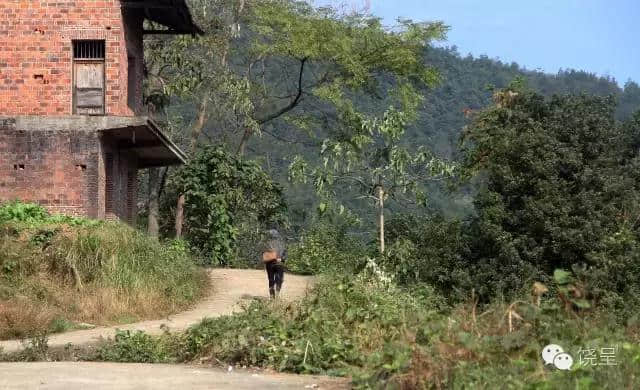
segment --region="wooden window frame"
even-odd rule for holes
[[[102,116],[106,115],[106,107],[107,103],[106,96],[106,40],[102,39],[74,39],[72,42],[72,114],[76,115],[93,116]],[[79,113],[77,102],[77,88],[76,84],[77,80],[77,69],[76,64],[98,64],[102,65],[102,109],[100,112],[90,113]],[[83,56],[77,57],[77,45],[81,42],[89,42],[102,43],[102,48],[101,53],[89,53],[90,55],[83,58]],[[102,53],[102,57],[98,55]]]

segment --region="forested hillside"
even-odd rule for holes
[[[410,130],[417,142],[429,142],[438,153],[449,156],[455,154],[456,144],[462,128],[466,124],[464,111],[468,109],[475,110],[486,107],[491,101],[490,87],[500,89],[505,87],[517,77],[524,77],[529,87],[535,91],[549,97],[555,94],[594,94],[600,96],[614,95],[618,98],[617,119],[622,120],[627,119],[640,108],[640,86],[634,81],[625,82],[624,88],[619,87],[616,81],[610,78],[597,76],[581,70],[564,70],[555,75],[527,70],[516,63],[507,64],[485,56],[475,57],[470,55],[463,57],[454,48],[428,48],[425,54],[425,61],[440,70],[442,79],[441,84],[428,94],[419,123]]]
[[[426,99],[420,107],[418,119],[407,128],[406,141],[414,145],[424,145],[443,158],[456,159],[460,135],[472,112],[486,107],[492,103],[492,91],[504,88],[516,78],[523,77],[529,88],[545,96],[572,94],[591,94],[601,96],[615,95],[618,103],[615,117],[619,120],[626,120],[636,111],[640,109],[640,87],[635,81],[627,81],[622,89],[615,80],[579,70],[564,70],[555,75],[526,69],[515,63],[508,64],[486,57],[461,56],[455,47],[451,48],[430,47],[425,50],[424,57],[426,63],[436,68],[440,74],[440,80],[436,87],[423,91]],[[263,163],[279,182],[286,184],[290,208],[302,217],[308,217],[308,212],[313,206],[313,194],[305,188],[287,186],[288,167],[293,155],[300,154],[310,157],[318,155],[318,140],[322,135],[299,132],[282,120],[269,127],[263,137],[254,139],[249,149],[249,155]],[[454,194],[446,193],[442,186],[430,185],[429,197],[432,208],[447,215],[463,216],[472,211],[470,189]],[[353,197],[346,196],[345,203],[366,212],[366,207],[360,203],[348,200]],[[387,100],[381,98],[378,104],[382,109]]]
[[[465,115],[466,110],[478,110],[491,104],[491,90],[504,88],[517,77],[523,77],[531,89],[547,97],[557,94],[592,94],[600,96],[614,95],[618,102],[616,116],[617,120],[626,120],[640,108],[640,86],[634,81],[629,80],[621,88],[616,80],[579,70],[562,70],[557,75],[528,70],[516,63],[507,64],[485,56],[475,57],[470,55],[462,56],[455,47],[447,48],[430,47],[425,50],[424,57],[426,63],[436,68],[440,74],[440,80],[436,87],[424,91],[426,99],[420,110],[419,120],[409,127],[407,136],[410,141],[428,145],[438,154],[444,156],[455,156],[456,145],[461,132],[467,121]],[[311,142],[303,135],[290,134],[286,125],[273,131],[279,137],[273,137],[267,142],[297,139],[300,143]]]
[[[344,111],[352,109],[375,118],[391,106],[401,106],[410,116],[402,142],[415,147],[423,146],[439,157],[452,161],[457,160],[460,134],[473,113],[490,105],[492,92],[505,87],[516,78],[522,78],[531,90],[548,97],[557,94],[590,94],[617,97],[616,119],[625,120],[640,107],[640,86],[629,80],[622,88],[615,80],[578,70],[564,70],[554,75],[526,69],[515,63],[508,64],[486,57],[462,56],[455,47],[430,44],[433,40],[443,42],[448,27],[441,23],[427,24],[409,22],[406,27],[422,34],[422,41],[415,40],[417,35],[401,45],[401,35],[379,35],[384,28],[374,17],[361,36],[333,21],[342,17],[329,10],[312,10],[299,2],[295,12],[311,19],[293,21],[297,16],[273,10],[271,5],[232,10],[224,1],[216,5],[200,0],[192,0],[194,16],[210,33],[195,41],[155,38],[147,41],[148,74],[147,101],[157,119],[189,155],[198,150],[198,144],[217,144],[232,154],[256,160],[283,189],[288,209],[287,221],[296,229],[308,226],[320,203],[335,202],[360,215],[364,231],[374,230],[371,203],[349,185],[321,200],[309,185],[289,182],[290,166],[296,155],[316,163],[321,162],[321,147],[324,140],[340,138],[344,132]],[[446,192],[444,181],[424,181],[428,208],[419,208],[410,203],[394,202],[389,206],[392,211],[419,213],[429,210],[460,217],[471,214],[475,184],[467,185],[454,193]],[[170,170],[166,196],[161,198],[166,215],[157,218],[167,232],[172,230],[175,189]],[[423,75],[411,74],[416,68],[413,58],[420,58]],[[145,190],[140,201],[146,204],[147,194]]]

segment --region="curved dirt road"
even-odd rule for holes
[[[267,374],[238,371],[228,372],[224,370],[182,365],[121,364],[107,363],[78,363],[63,362],[59,363],[0,363],[0,390],[113,390],[173,390],[177,389],[200,390],[254,390],[325,389],[336,390],[349,388],[348,381],[343,379],[301,375]]]
[[[135,389],[172,390],[176,388],[195,389],[247,390],[266,389],[349,389],[349,380],[345,378],[331,378],[318,376],[290,375],[240,370],[227,371],[222,369],[186,365],[128,364],[81,362],[42,362],[38,363],[0,363],[0,389],[77,390],[91,389],[96,390],[116,389],[123,390]],[[184,330],[204,318],[230,314],[240,308],[239,302],[248,297],[268,297],[265,271],[255,270],[215,269],[209,271],[213,290],[207,298],[191,310],[171,316],[167,319],[141,322],[133,324],[76,331],[54,335],[49,338],[49,346],[53,348],[66,346],[70,343],[74,345],[84,345],[96,343],[102,338],[114,337],[116,329],[129,330],[142,330],[150,334],[161,334],[163,325],[174,331]],[[282,293],[282,299],[291,300],[301,298],[311,283],[311,278],[291,275],[286,275]],[[23,346],[19,341],[0,341],[0,346],[7,352],[19,351]]]
[[[212,290],[207,298],[200,302],[191,310],[170,316],[165,319],[147,321],[131,324],[74,331],[49,336],[48,343],[50,348],[61,348],[71,344],[76,346],[96,343],[105,338],[114,337],[117,329],[124,330],[141,330],[153,335],[161,334],[163,325],[172,331],[179,331],[184,330],[206,317],[215,317],[230,314],[240,308],[239,304],[245,296],[268,297],[268,291],[266,275],[263,270],[211,269],[209,273],[211,280]],[[291,300],[301,298],[311,283],[311,278],[286,274],[281,297],[286,300]],[[20,340],[0,341],[0,348],[4,353],[17,352],[24,348]]]

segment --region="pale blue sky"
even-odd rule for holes
[[[370,0],[372,14],[383,17],[390,25],[398,16],[419,20],[441,20],[451,26],[446,45],[456,45],[462,55],[470,53],[476,56],[483,54],[508,62],[514,61],[530,69],[538,69],[552,73],[568,68],[581,69],[593,73],[612,76],[622,85],[629,79],[640,81],[640,0],[407,0]],[[368,0],[316,0],[315,4],[365,4]]]

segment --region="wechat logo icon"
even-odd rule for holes
[[[558,345],[554,344],[550,344],[543,348],[542,353],[542,357],[545,365],[552,365],[556,368],[560,370],[569,370],[573,364],[573,357],[567,353],[565,353],[562,347]]]

